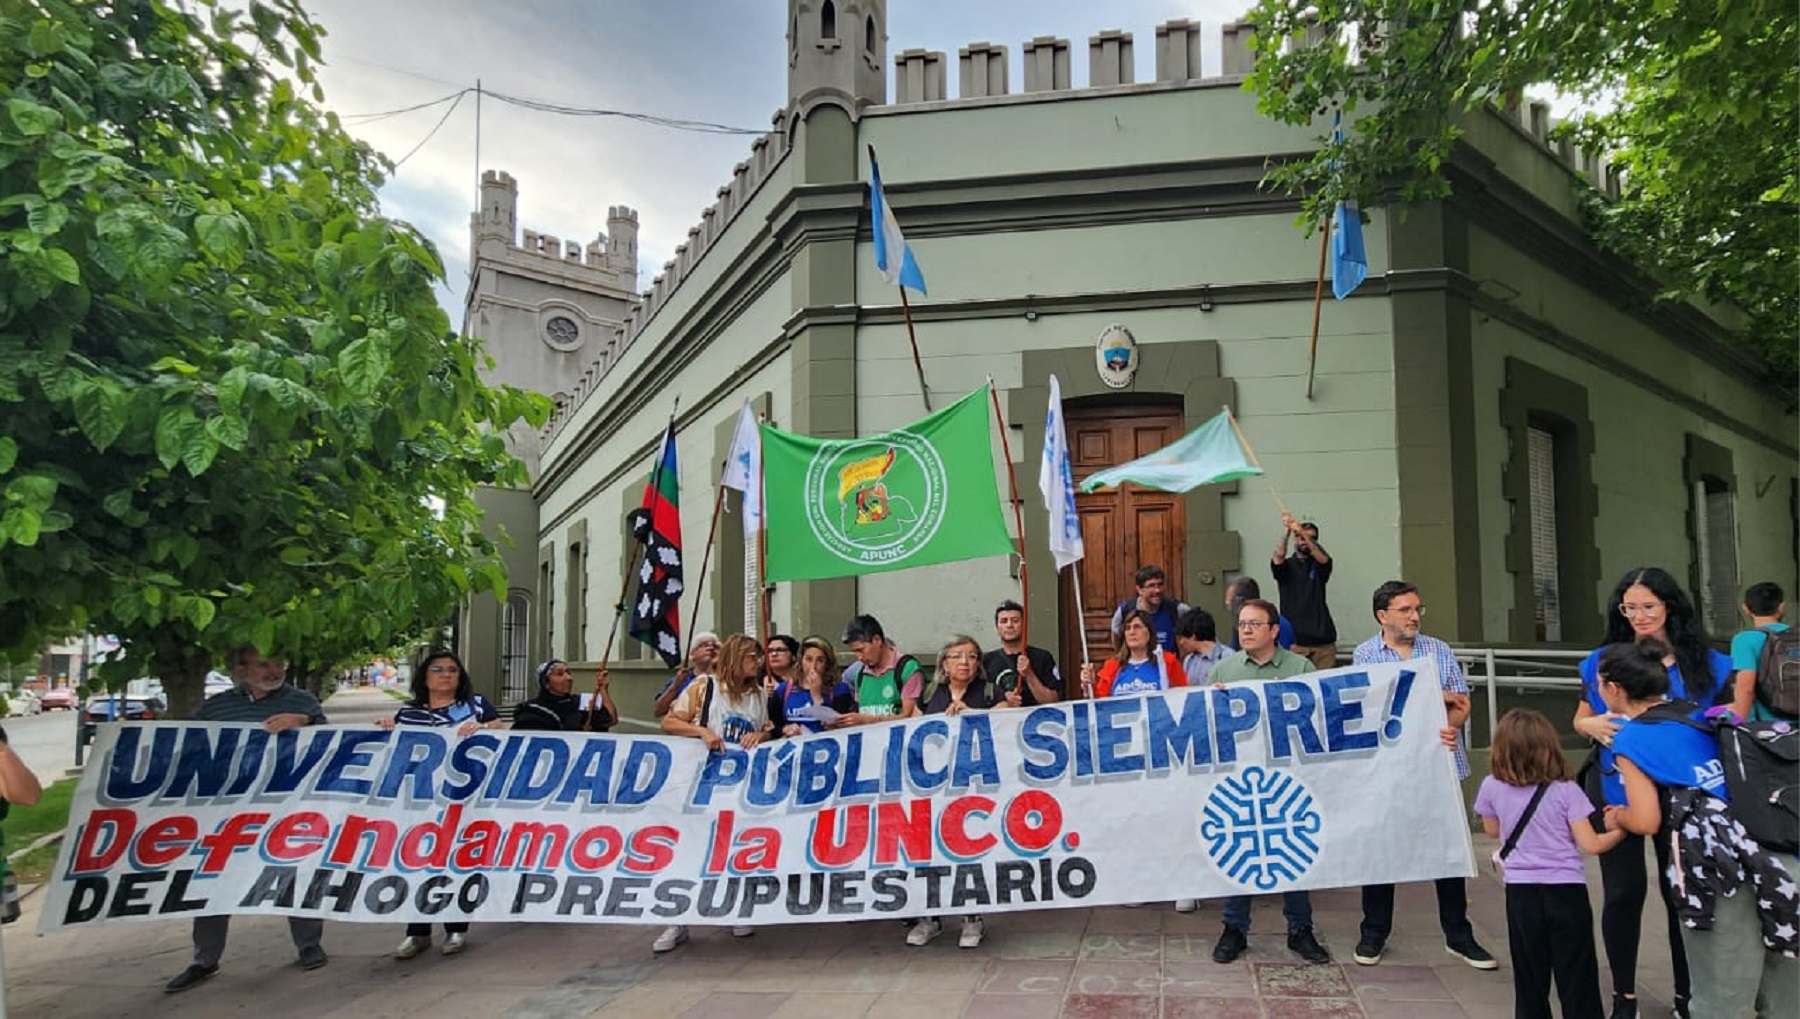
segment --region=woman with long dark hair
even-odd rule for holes
[[[411,683],[411,700],[390,719],[382,719],[378,724],[386,730],[398,725],[454,728],[458,737],[466,737],[484,729],[496,729],[505,727],[496,708],[474,690],[472,680],[458,656],[450,650],[440,649],[429,652],[416,668]],[[425,951],[431,945],[431,923],[412,923],[407,926],[405,936],[392,955],[399,960],[411,959]],[[443,925],[446,936],[441,951],[446,956],[460,954],[466,948],[467,922],[447,922]]]
[[[1610,745],[1624,719],[1609,709],[1602,695],[1598,668],[1601,652],[1607,645],[1658,641],[1670,652],[1663,658],[1672,696],[1707,706],[1729,696],[1730,658],[1710,648],[1692,601],[1668,572],[1654,566],[1629,570],[1608,597],[1606,639],[1580,665],[1584,693],[1573,723],[1575,730],[1598,744],[1593,766],[1599,770],[1599,800],[1594,806],[1625,806],[1626,798]],[[1633,1019],[1637,1014],[1636,967],[1648,882],[1642,835],[1628,835],[1621,843],[1599,857],[1603,888],[1601,930],[1614,990],[1612,1019]],[[1690,986],[1673,891],[1668,880],[1669,848],[1660,840],[1653,843],[1670,947],[1677,1014],[1686,1017]],[[1596,830],[1604,831],[1603,819],[1596,813]],[[1590,795],[1594,793],[1592,778],[1588,780]]]

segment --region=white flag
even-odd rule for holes
[[[760,428],[747,401],[740,412],[732,444],[721,480],[722,486],[736,490],[743,494],[743,529],[745,537],[753,541],[761,524],[762,476]]]
[[[1048,413],[1039,482],[1049,519],[1049,543],[1058,571],[1084,557],[1084,546],[1075,500],[1071,461],[1060,395],[1060,385],[1055,375],[1050,375]]]

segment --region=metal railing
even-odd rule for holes
[[[1484,696],[1486,709],[1486,746],[1491,746],[1500,710],[1501,692],[1506,689],[1525,694],[1564,691],[1569,692],[1568,709],[1571,716],[1582,687],[1578,666],[1591,652],[1512,645],[1482,645],[1450,643],[1451,650],[1463,669],[1472,693]],[[1465,743],[1474,748],[1473,732],[1474,719],[1464,726]],[[1353,645],[1339,648],[1340,663],[1348,664]]]

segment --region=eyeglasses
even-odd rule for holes
[[[1422,618],[1426,615],[1426,610],[1424,606],[1419,606],[1415,607],[1394,607],[1384,610],[1395,615],[1404,616],[1416,616]]]
[[[431,665],[427,671],[434,674],[456,674],[461,670],[455,665]]]
[[[1265,621],[1257,620],[1240,621],[1236,625],[1236,629],[1240,631],[1255,630],[1268,627],[1270,624]]]
[[[1619,610],[1622,615],[1627,617],[1636,616],[1646,616],[1653,615],[1663,610],[1663,603],[1652,603],[1640,604],[1620,603]]]

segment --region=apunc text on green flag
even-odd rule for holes
[[[762,427],[766,533],[766,578],[771,581],[823,579],[1000,555],[1014,550],[1004,522],[995,476],[984,390],[978,390],[956,403],[900,429],[864,438],[827,441]]]

